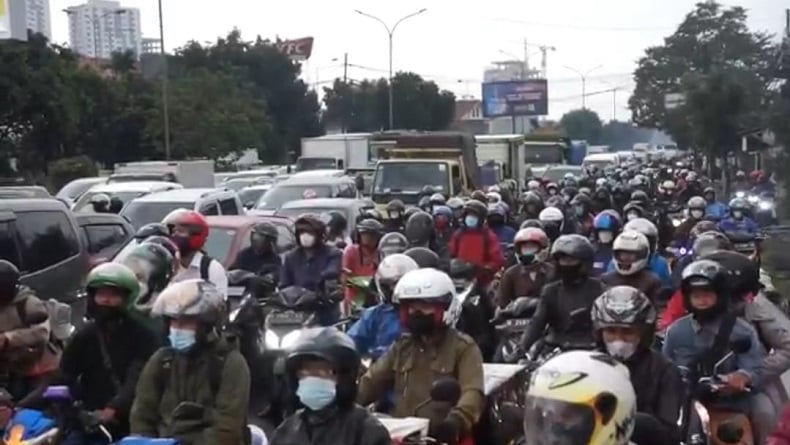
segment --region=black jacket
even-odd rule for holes
[[[269,442],[270,445],[389,445],[391,440],[388,430],[367,410],[354,404],[351,408],[342,409],[333,406],[319,412],[313,412],[303,409],[298,411],[286,419],[278,426]]]
[[[255,252],[251,246],[240,250],[234,262],[228,270],[242,269],[256,274],[257,275],[273,274],[275,279],[279,278],[282,265],[282,260],[279,254],[271,253],[262,255]]]
[[[653,443],[678,444],[680,433],[677,423],[685,392],[680,375],[675,365],[659,352],[649,349],[639,351],[632,357],[623,363],[629,368],[632,385],[635,391],[637,400],[637,413],[650,415],[658,422],[637,422],[636,430],[639,436],[648,438],[653,437],[658,438],[659,442],[641,440],[635,443],[642,445]]]

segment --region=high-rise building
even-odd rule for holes
[[[145,38],[145,36],[142,40],[142,54],[161,54],[161,40],[157,38]]]
[[[22,40],[26,40],[28,32],[39,33],[51,40],[52,33],[51,32],[50,9],[49,0],[5,0],[6,4],[0,6],[1,11],[7,4],[8,10],[3,10],[0,19],[0,38],[8,38]],[[0,0],[2,4],[4,0]]]
[[[104,59],[110,59],[113,53],[131,50],[138,59],[142,51],[142,37],[140,19],[140,12],[138,8],[125,8],[121,6],[120,2],[108,0],[89,0],[88,3],[67,8],[69,19],[70,44],[72,49],[83,56]]]

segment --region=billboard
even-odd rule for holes
[[[548,91],[546,79],[527,79],[510,81],[482,83],[483,116],[488,118],[508,116],[542,116],[548,114]]]
[[[0,0],[0,39],[6,39],[11,37],[10,16],[9,11],[8,0]]]
[[[288,56],[293,60],[302,61],[309,59],[311,54],[314,40],[313,36],[304,38],[285,40],[281,40],[278,38],[275,43],[276,48]]]

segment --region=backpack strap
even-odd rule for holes
[[[711,347],[702,355],[699,363],[701,366],[701,371],[706,374],[712,373],[714,364],[724,356],[727,352],[730,337],[732,333],[737,320],[737,314],[733,313],[727,313],[722,321],[716,334]]]
[[[211,263],[214,259],[205,254],[202,254],[200,262],[200,279],[210,282],[209,275],[209,271]]]

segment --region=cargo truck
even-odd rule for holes
[[[215,187],[214,168],[214,160],[187,160],[185,161],[146,161],[122,163],[115,163],[113,172],[108,179],[107,183],[138,181],[167,181],[179,183],[186,188]]]
[[[476,145],[476,151],[477,161],[482,169],[486,169],[493,164],[499,168],[495,170],[501,172],[500,177],[494,180],[493,175],[481,175],[486,177],[483,181],[483,186],[490,186],[504,178],[517,180],[520,193],[528,174],[528,170],[525,159],[524,135],[514,134],[510,135],[475,135]]]
[[[301,142],[301,155],[296,162],[296,171],[331,169],[344,170],[352,173],[373,169],[375,165],[375,157],[371,152],[370,142],[372,133],[346,133],[328,135],[310,138],[303,138]]]

